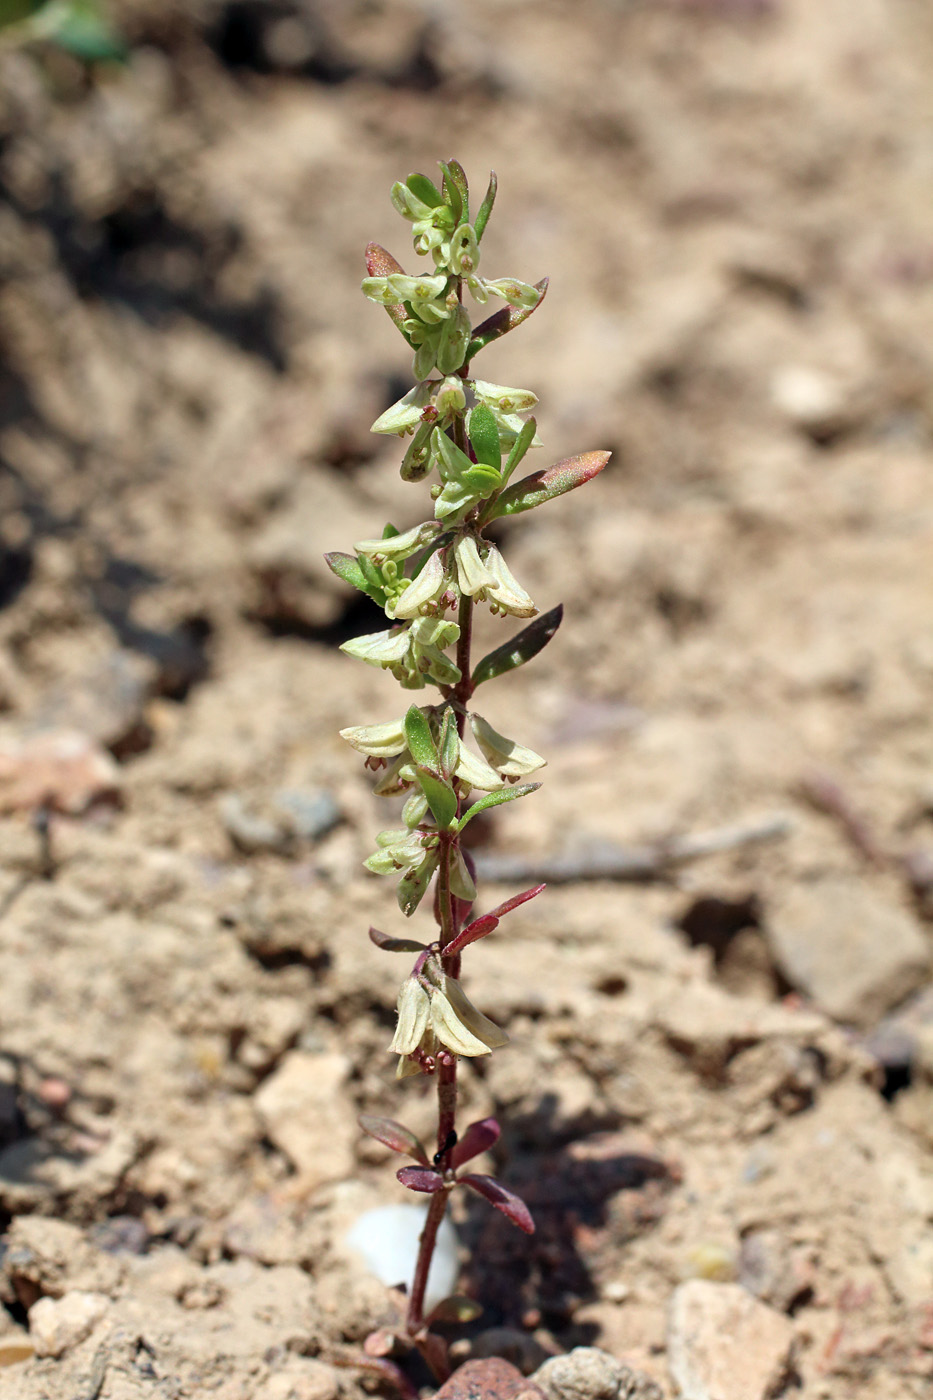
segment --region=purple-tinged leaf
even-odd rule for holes
[[[444,950],[446,954],[453,955],[458,954],[467,946],[494,931],[500,921],[490,915],[484,915],[467,926],[447,944]]]
[[[382,277],[405,272],[400,263],[384,248],[374,242],[368,244],[365,251],[366,264],[369,275]],[[391,305],[384,308],[401,331],[406,318],[406,313],[403,305]]]
[[[534,284],[542,294],[533,307],[527,308],[514,307],[507,305],[496,312],[473,330],[465,358],[467,362],[487,345],[521,325],[541,305],[548,287],[548,277]]]
[[[444,1188],[444,1179],[438,1171],[428,1167],[402,1167],[396,1174],[399,1181],[409,1189],[413,1191],[432,1194]]]
[[[473,672],[472,683],[474,688],[483,682],[497,677],[524,664],[538,654],[556,633],[562,621],[563,606],[559,604],[536,619],[511,639],[485,656],[477,665]]]
[[[513,910],[543,892],[546,887],[546,883],[541,883],[510,898],[482,917],[500,919]]]
[[[459,934],[446,946],[445,953],[457,954],[470,944],[492,933],[498,926],[500,919],[513,910],[536,896],[546,888],[546,884],[542,883],[507,900],[488,913],[479,917],[461,930]]]
[[[375,242],[371,242],[366,247],[365,254],[367,270],[370,276],[387,276],[404,272],[404,270],[392,254]]]
[[[609,451],[592,451],[561,460],[550,467],[532,474],[509,486],[497,497],[485,519],[489,520],[517,514],[534,508],[586,483],[604,469],[611,455]]]
[[[361,1114],[358,1118],[358,1124],[364,1132],[395,1152],[413,1157],[426,1168],[430,1164],[426,1150],[418,1138],[409,1130],[395,1120],[371,1115]]]
[[[369,938],[374,945],[382,950],[392,952],[422,952],[427,948],[425,944],[417,940],[390,936],[371,926],[369,932]]]
[[[453,1295],[439,1302],[427,1316],[426,1321],[429,1325],[439,1322],[450,1323],[468,1323],[481,1316],[483,1310],[481,1305],[474,1300],[463,1295]]]
[[[518,1196],[509,1191],[494,1179],[484,1175],[468,1174],[459,1178],[459,1182],[469,1186],[476,1191],[520,1229],[529,1234],[534,1233],[535,1226],[527,1206]]]
[[[501,1130],[497,1121],[490,1117],[470,1124],[452,1150],[450,1164],[455,1169],[491,1147],[499,1138]]]

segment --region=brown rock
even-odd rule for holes
[[[882,1015],[920,985],[929,972],[930,958],[926,943],[916,923],[895,905],[879,898],[862,881],[836,878],[790,888],[768,922],[768,938],[787,980],[838,1021],[864,1027],[874,1025]]]
[[[527,1378],[514,1366],[500,1358],[493,1357],[469,1361],[458,1369],[453,1374],[436,1393],[435,1400],[510,1400],[521,1395],[526,1400],[544,1400],[544,1394],[534,1382]]]
[[[68,730],[52,730],[28,736],[7,735],[0,739],[0,812],[33,811],[43,806],[72,815],[79,815],[95,802],[115,800],[119,790],[119,774],[115,762],[99,745],[80,732]]]
[[[255,1106],[267,1135],[283,1151],[303,1177],[306,1187],[347,1176],[354,1166],[353,1147],[358,1133],[351,1113],[339,1113],[340,1104],[347,1101],[346,1085],[350,1068],[349,1060],[339,1054],[314,1054],[296,1050],[288,1053],[271,1076],[264,1081],[255,1097]]]

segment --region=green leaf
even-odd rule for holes
[[[500,493],[486,514],[486,519],[491,520],[508,515],[514,515],[534,508],[587,482],[603,470],[612,454],[607,451],[592,451],[562,460],[511,485]]]
[[[416,867],[407,871],[398,884],[396,894],[399,907],[408,918],[414,913],[428,889],[438,863],[438,858],[436,854]]]
[[[414,770],[415,779],[426,797],[438,828],[443,831],[449,828],[457,813],[458,799],[450,783],[441,778],[426,767],[416,766]]]
[[[458,832],[462,831],[468,822],[479,813],[497,805],[517,799],[538,789],[542,784],[534,783],[521,785],[489,793],[472,805],[460,819],[457,825]]]
[[[333,573],[374,600],[382,607],[385,603],[385,591],[381,586],[381,578],[369,560],[337,551],[325,553],[324,559]],[[369,575],[375,574],[375,579]]]
[[[392,523],[387,522],[383,529],[381,538],[385,540],[397,537],[401,532]]]
[[[456,718],[452,709],[448,707],[444,713],[438,740],[438,749],[440,757],[441,770],[448,779],[452,776],[459,760],[459,736],[456,723]]]
[[[455,227],[463,222],[469,222],[468,183],[463,167],[454,159],[447,162],[439,162],[444,178],[444,195],[451,212]]]
[[[545,278],[533,285],[541,292],[541,296],[533,308],[516,308],[508,305],[500,309],[474,329],[466,354],[467,362],[488,344],[521,325],[541,305],[547,290],[549,278]]]
[[[408,175],[405,183],[408,189],[429,208],[434,208],[444,203],[443,198],[433,181],[423,174],[415,172]]]
[[[364,554],[357,555],[359,565],[367,584],[370,596],[377,597],[381,595],[384,603],[385,595],[385,587],[381,572],[368,556]]]
[[[437,749],[426,717],[417,706],[412,705],[406,713],[404,725],[408,747],[414,761],[419,766],[429,768],[436,773],[439,769],[439,759]]]
[[[490,467],[499,472],[501,465],[501,450],[499,430],[495,417],[488,406],[482,403],[474,407],[470,416],[469,436],[478,462]]]
[[[532,417],[525,422],[514,443],[502,471],[503,486],[507,483],[512,473],[529,449],[534,438],[536,430],[536,419]]]
[[[497,189],[497,177],[495,172],[491,170],[489,183],[487,190],[478,212],[474,225],[474,229],[478,241],[481,239],[493,207],[495,201]]]
[[[472,684],[474,688],[483,682],[497,677],[524,664],[538,654],[557,632],[562,620],[564,606],[560,604],[538,617],[510,640],[483,657],[472,673]]]

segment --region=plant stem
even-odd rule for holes
[[[409,1336],[416,1338],[424,1329],[424,1299],[438,1231],[446,1210],[448,1191],[439,1191],[432,1194],[425,1223],[419,1241],[419,1249],[408,1309],[407,1326]],[[457,906],[450,887],[451,868],[458,855],[459,835],[443,833],[441,840],[441,856],[438,872],[438,891],[439,939],[444,973],[455,978],[459,973],[460,956],[446,957],[443,951],[460,930]],[[457,1094],[457,1056],[443,1050],[438,1054],[436,1075],[438,1107],[437,1146],[436,1164],[441,1171],[445,1169],[455,1134]],[[471,674],[471,655],[473,598],[465,594],[460,599],[458,615],[460,634],[457,647],[457,663],[462,676],[454,691],[454,697],[460,702],[457,712],[458,731],[462,737],[466,719],[465,707],[472,691]],[[434,1357],[425,1355],[430,1364],[435,1365]]]

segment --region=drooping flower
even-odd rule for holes
[[[406,750],[407,744],[403,719],[367,726],[356,726],[345,728],[339,731],[340,736],[355,749],[366,756],[383,759],[394,757]]]
[[[479,746],[492,768],[506,778],[515,779],[527,776],[544,766],[546,761],[531,749],[501,735],[480,714],[470,714],[470,725]]]
[[[392,602],[393,611],[389,615],[396,618],[411,619],[424,613],[432,611],[432,607],[445,591],[448,585],[448,577],[442,561],[440,552],[435,552],[430,557],[415,579],[407,582],[407,586]],[[386,611],[388,614],[390,605],[387,601]]]
[[[417,1063],[406,1065],[410,1057],[433,1057],[441,1046],[458,1055],[480,1058],[508,1042],[508,1035],[471,1003],[457,980],[445,974],[434,959],[427,959],[419,973],[415,973],[404,982],[398,996],[396,1030],[388,1050],[401,1056],[397,1074],[402,1077],[418,1071]]]
[[[480,542],[473,536],[464,534],[457,539],[453,550],[459,590],[479,601],[487,601],[492,611],[512,614],[519,617],[532,617],[538,610],[530,596],[515,580],[495,546],[483,542],[484,554],[480,554]]]

